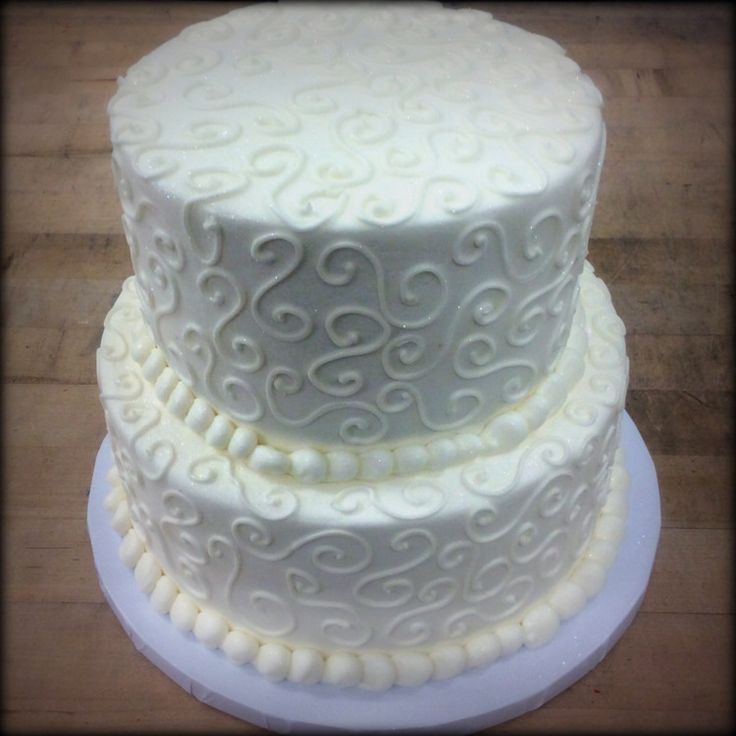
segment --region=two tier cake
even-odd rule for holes
[[[130,68],[109,105],[114,170],[134,272],[106,320],[98,361],[99,384],[115,458],[107,504],[122,540],[120,554],[154,607],[177,627],[271,679],[382,689],[446,678],[545,642],[600,589],[623,532],[627,480],[617,439],[628,377],[623,328],[606,289],[585,259],[605,145],[600,93],[557,44],[473,10],[451,10],[434,3],[287,5],[254,5],[187,29]]]

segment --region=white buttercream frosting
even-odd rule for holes
[[[173,624],[181,631],[185,632],[192,631],[196,622],[199,611],[196,604],[192,598],[185,593],[180,592],[174,600],[169,613]]]
[[[481,455],[507,451],[520,444],[554,412],[583,374],[588,343],[582,312],[578,311],[573,319],[570,334],[555,369],[537,386],[531,396],[507,409],[502,410],[475,434],[465,432],[447,433],[424,444],[405,444],[394,447],[359,450],[345,449],[325,452],[315,447],[304,447],[288,452],[271,445],[267,436],[260,437],[252,428],[241,426],[199,397],[195,399],[188,388],[163,361],[155,360],[156,370],[145,370],[149,355],[161,353],[152,341],[147,341],[144,348],[131,349],[131,357],[140,365],[142,378],[153,386],[156,396],[172,414],[182,419],[212,447],[226,452],[258,472],[270,475],[289,475],[304,483],[334,482],[356,479],[376,481],[393,475],[412,475],[428,469],[437,470]],[[112,326],[113,320],[124,321],[133,335],[147,330],[139,311],[134,282],[131,277],[125,283],[115,309],[106,319],[111,330],[102,344],[103,349],[115,352],[118,337]],[[169,391],[162,393],[159,389],[160,376],[164,376]]]
[[[290,667],[291,652],[289,648],[277,643],[264,643],[259,648],[254,660],[254,665],[259,672],[267,679],[274,682],[279,682],[285,679],[289,673]]]
[[[625,396],[627,363],[621,331],[604,285],[587,268],[581,280],[580,311],[587,339],[583,373],[553,415],[509,452],[484,454],[431,471],[381,480],[295,486],[253,471],[247,464],[211,447],[186,419],[171,415],[145,377],[132,349],[139,323],[125,293],[110,315],[98,357],[98,372],[120,480],[115,479],[106,504],[122,535],[121,554],[157,611],[168,612],[178,629],[192,631],[206,646],[222,648],[237,664],[251,663],[268,679],[384,689],[451,677],[466,668],[485,666],[523,646],[541,646],[601,588],[625,528],[627,477],[616,448],[618,420]]]
[[[221,614],[211,611],[206,610],[200,612],[197,617],[193,629],[194,635],[208,648],[213,649],[221,647],[229,631],[228,623]]]
[[[226,16],[192,26],[145,57],[128,71],[110,105],[113,144],[129,150],[141,175],[177,195],[184,192],[217,204],[214,211],[269,222],[274,218],[301,231],[323,224],[384,226],[414,218],[434,222],[469,210],[506,205],[508,197],[528,197],[561,181],[574,158],[599,144],[601,95],[557,43],[493,19],[490,13],[465,9],[449,11],[434,3],[388,3],[263,4],[230,12]],[[161,236],[161,248],[175,258],[177,249]],[[216,240],[215,221],[209,226]]]
[[[259,642],[257,638],[245,632],[234,630],[227,634],[221,646],[223,650],[230,660],[237,664],[245,664],[253,661],[258,652],[259,646]]]
[[[317,650],[309,648],[297,648],[292,651],[289,673],[287,677],[290,681],[302,684],[316,684],[322,680],[324,669],[324,656]]]
[[[161,576],[162,572],[160,567],[154,556],[148,552],[144,552],[136,564],[134,572],[136,584],[145,593],[150,594]]]
[[[251,663],[266,677],[276,682],[286,679],[302,685],[321,683],[344,687],[359,686],[370,690],[383,691],[395,686],[417,687],[430,680],[442,680],[455,677],[467,668],[488,666],[500,657],[512,654],[524,644],[533,648],[541,646],[552,638],[563,621],[581,610],[590,595],[570,578],[563,580],[554,587],[547,600],[535,604],[519,622],[507,622],[491,630],[474,635],[463,645],[455,643],[441,643],[428,651],[360,652],[345,652],[325,653],[313,648],[291,647],[278,643],[263,642],[256,636],[240,630],[232,630],[222,615],[208,611],[199,611],[188,596],[177,595],[177,587],[173,580],[164,574],[159,579],[150,596],[151,603],[159,613],[170,613],[175,625],[183,631],[191,630],[204,645],[210,648],[220,647],[233,663],[240,665]],[[615,464],[611,490],[620,498],[626,498],[627,480],[620,463]],[[599,541],[596,528],[588,550]],[[132,528],[129,534],[145,547],[137,533]],[[119,479],[113,477],[113,488],[123,489]],[[573,577],[579,577],[580,566]],[[172,609],[174,599],[178,604]]]
[[[162,614],[168,614],[170,611],[179,591],[173,580],[168,575],[162,575],[157,581],[150,597],[151,603],[155,610]]]
[[[602,588],[625,530],[627,477],[617,444],[628,374],[623,328],[605,288],[585,259],[605,145],[600,93],[556,43],[494,20],[488,12],[446,9],[435,3],[267,4],[252,6],[188,28],[128,70],[109,106],[115,175],[134,272],[107,317],[98,357],[98,378],[115,460],[105,504],[121,540],[119,555],[156,611],[168,615],[175,627],[271,680],[371,689],[421,686],[545,643]]]
[[[214,411],[263,434],[281,450],[385,447],[428,441],[436,432],[477,432],[492,416],[530,396],[556,365],[570,332],[604,150],[600,93],[556,43],[493,19],[488,12],[446,9],[434,3],[266,4],[246,8],[189,28],[141,60],[122,79],[109,107],[115,177],[145,321],[153,334],[136,345],[136,357],[172,413],[209,433],[213,446],[224,446],[230,427],[210,425]],[[515,423],[507,416],[491,441],[506,450],[505,437],[543,419],[546,409],[532,405]],[[371,480],[386,476],[389,457],[364,467]],[[265,470],[289,469],[282,457],[256,455]],[[305,481],[323,469],[300,463],[296,475]]]

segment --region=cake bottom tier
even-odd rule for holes
[[[583,374],[554,413],[510,450],[474,456],[438,470],[371,481],[313,483],[256,472],[226,450],[213,448],[191,425],[168,410],[133,355],[141,318],[131,292],[124,293],[109,315],[98,360],[98,377],[115,459],[108,505],[115,528],[124,536],[119,553],[157,610],[168,614],[179,629],[192,631],[207,647],[221,647],[235,663],[251,662],[266,678],[382,689],[454,676],[468,667],[482,666],[523,646],[541,646],[601,588],[625,526],[627,479],[618,445],[618,431],[628,376],[622,328],[605,287],[588,266],[582,277],[578,309],[588,337]]]

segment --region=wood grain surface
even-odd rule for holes
[[[497,732],[700,732],[726,729],[732,722],[733,367],[732,20],[728,4],[577,4],[473,3],[499,18],[556,39],[593,78],[605,97],[608,145],[589,258],[611,289],[614,302],[628,329],[631,378],[627,407],[653,454],[661,486],[663,526],[653,577],[640,614],[607,658],[585,678],[541,708],[493,730]],[[131,268],[111,174],[106,106],[118,76],[143,55],[193,22],[214,17],[237,6],[229,3],[8,3],[3,6],[3,271],[4,353],[3,716],[9,732],[263,732],[197,702],[138,654],[102,598],[84,525],[93,458],[106,431],[95,385],[94,357],[105,315]]]

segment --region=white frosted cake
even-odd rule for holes
[[[628,378],[623,328],[605,287],[585,260],[605,144],[601,94],[555,42],[494,20],[488,12],[446,9],[434,3],[287,5],[269,3],[245,8],[187,29],[130,68],[109,105],[115,175],[134,272],[107,318],[98,358],[99,384],[115,458],[107,504],[122,540],[120,554],[154,607],[177,627],[271,679],[382,689],[446,678],[545,642],[600,589],[624,529],[627,482],[617,438]]]

